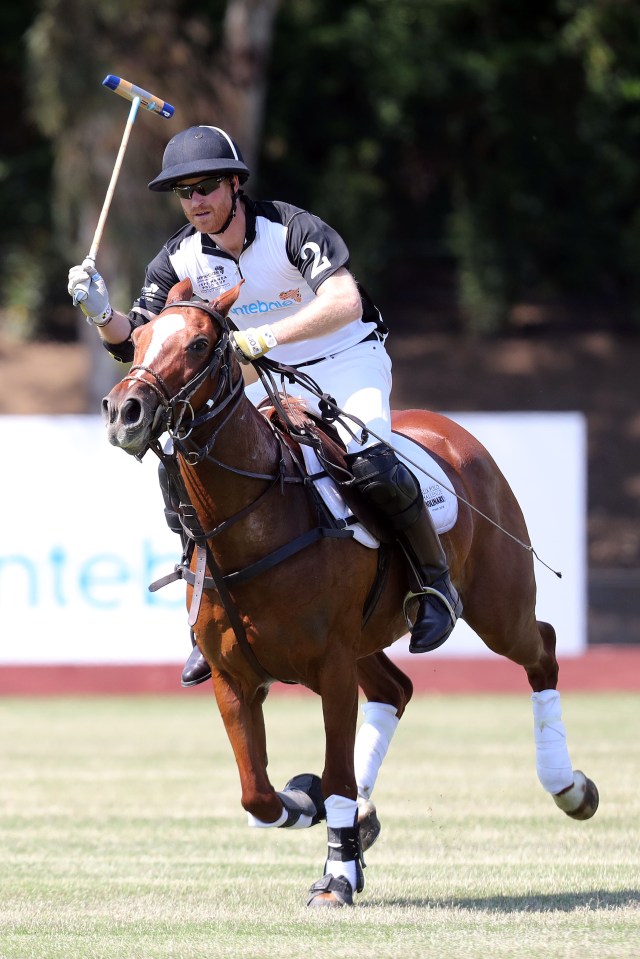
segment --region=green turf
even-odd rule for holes
[[[175,698],[0,700],[0,959],[184,959],[212,957],[255,959],[370,957],[376,959],[405,957],[525,959],[628,959],[640,956],[640,894],[639,701],[635,695],[567,695],[562,698],[572,760],[599,784],[602,806],[592,821],[578,824],[563,816],[536,781],[528,695],[423,697],[411,703],[385,763],[375,795],[384,833],[367,855],[366,887],[353,909],[318,911],[304,907],[306,889],[322,873],[326,844],[325,826],[299,832],[249,830],[240,806],[237,773],[213,700],[186,694]],[[272,698],[266,703],[272,778],[278,789],[295,773],[320,770],[324,748],[319,703],[315,698]]]

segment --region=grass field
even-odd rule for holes
[[[322,874],[326,843],[324,826],[301,832],[248,830],[240,804],[236,769],[214,702],[185,693],[182,698],[0,699],[0,958],[10,959],[206,959],[301,959],[431,957],[435,959],[555,959],[640,957],[640,706],[637,695],[565,695],[563,703],[572,760],[598,783],[602,804],[594,819],[583,824],[564,817],[536,781],[530,706],[527,695],[422,697],[411,703],[385,763],[375,795],[384,833],[367,855],[366,887],[353,909],[313,911],[304,906],[307,887]],[[312,697],[271,697],[267,704],[271,778],[278,789],[296,772],[321,771],[323,748],[319,702]]]

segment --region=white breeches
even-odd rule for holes
[[[323,392],[332,396],[343,411],[356,417],[377,434],[377,438],[370,434],[364,443],[354,440],[346,430],[336,423],[338,431],[349,452],[355,452],[374,445],[379,441],[378,436],[387,443],[391,438],[390,405],[389,398],[392,384],[391,359],[380,341],[371,341],[357,345],[308,367],[302,367],[301,372],[307,374],[316,381]],[[314,411],[318,411],[318,399],[297,384],[291,384],[285,381],[285,388],[288,394],[306,400]],[[256,407],[267,395],[259,380],[246,388],[246,394]],[[360,436],[356,424],[346,421],[355,434]]]

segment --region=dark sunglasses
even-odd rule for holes
[[[205,196],[210,194],[219,188],[221,184],[227,177],[224,176],[210,178],[204,179],[195,184],[185,185],[174,185],[172,188],[176,195],[182,199],[192,199],[193,192],[201,196]]]

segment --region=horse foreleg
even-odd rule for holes
[[[296,776],[286,784],[282,792],[276,792],[268,778],[267,765],[266,733],[262,708],[267,692],[264,688],[256,688],[249,699],[235,690],[225,676],[214,669],[213,684],[219,709],[235,756],[241,783],[241,803],[247,814],[249,826],[256,828],[306,828],[326,818],[319,777],[311,774]]]
[[[322,779],[327,821],[328,851],[323,877],[312,885],[307,904],[314,907],[352,905],[354,893],[364,889],[363,866],[358,821],[357,789],[354,768],[354,751],[358,698],[358,685],[355,663],[347,661],[346,655],[340,659],[336,656],[331,661],[331,666],[324,671],[320,684],[326,739],[325,766]]]
[[[533,690],[532,699],[537,774],[543,788],[552,795],[557,806],[573,819],[590,819],[597,811],[599,800],[598,791],[594,783],[579,770],[574,770],[568,751],[565,728],[562,718],[560,695],[556,688],[558,672],[558,666],[555,654],[556,633],[550,624],[538,622],[537,626],[542,638],[544,653],[536,668],[527,669],[530,684]]]
[[[278,825],[283,813],[283,804],[268,778],[267,763],[266,737],[262,707],[267,693],[266,689],[259,687],[251,691],[249,695],[232,684],[230,680],[217,669],[213,669],[212,674],[214,690],[218,706],[235,758],[239,774],[241,789],[241,804],[248,814],[251,825],[253,819],[265,825]]]

